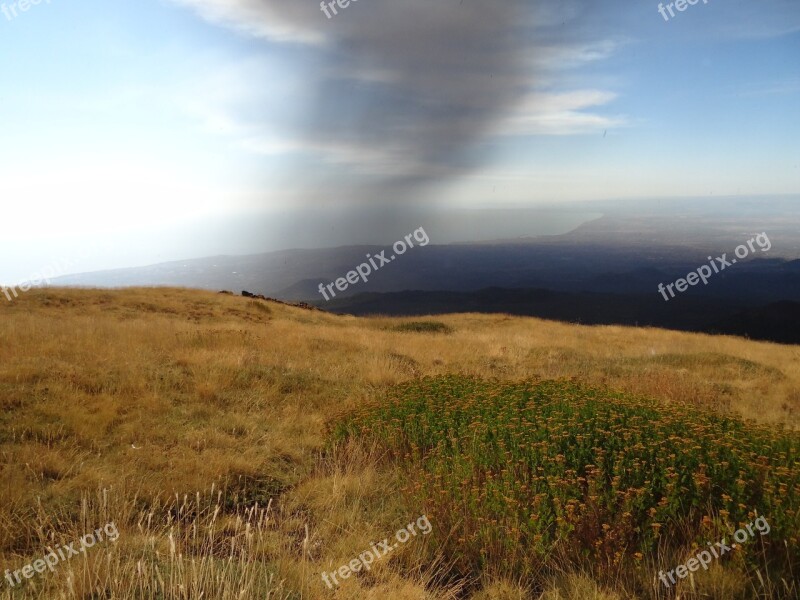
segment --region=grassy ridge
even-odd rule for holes
[[[449,525],[472,513],[459,506],[459,516],[428,513],[435,530],[421,543],[408,542],[333,592],[320,578],[423,513],[421,502],[401,493],[396,481],[416,465],[397,455],[392,469],[368,452],[319,456],[327,441],[326,425],[339,411],[351,412],[411,380],[460,374],[500,391],[486,380],[509,382],[573,378],[591,388],[610,388],[650,398],[668,408],[685,401],[703,409],[742,415],[772,427],[800,428],[800,350],[796,347],[651,329],[588,327],[499,315],[446,315],[431,319],[352,318],[201,291],[162,288],[114,290],[33,290],[0,306],[0,573],[41,559],[49,544],[69,542],[113,519],[121,538],[12,587],[1,577],[0,600],[131,598],[264,600],[268,595],[313,600],[359,600],[374,597],[408,600],[631,600],[619,584],[597,585],[589,569],[553,578],[531,592],[528,580],[489,577],[470,595],[449,584],[447,561],[458,557],[465,572],[478,548],[472,539],[447,538]],[[700,591],[680,589],[682,600],[729,600],[756,596],[740,593],[747,580],[726,560],[725,575]],[[697,532],[665,527],[658,539],[661,552],[689,541]],[[430,561],[428,540],[448,543],[444,563]],[[540,561],[555,564],[564,550],[555,544]],[[666,557],[658,566],[672,569],[689,556]],[[638,600],[665,600],[668,596],[641,593]],[[512,547],[491,556],[514,557]],[[503,571],[504,562],[482,568]],[[758,598],[779,597],[761,589]],[[760,540],[778,542],[774,532]],[[636,561],[626,552],[621,562]],[[655,575],[645,563],[641,572]]]
[[[680,545],[730,539],[730,531],[753,521],[757,513],[766,517],[772,529],[736,555],[739,566],[750,570],[766,558],[775,577],[800,571],[800,436],[682,404],[667,405],[627,394],[604,392],[570,382],[494,383],[455,375],[418,381],[394,388],[387,402],[367,406],[334,427],[336,440],[351,438],[386,448],[393,463],[403,467],[408,483],[406,492],[413,503],[422,505],[436,527],[439,551],[454,558],[460,575],[490,571],[494,575],[533,577],[556,556],[581,565],[594,564],[597,576],[622,564],[651,564],[658,554],[680,555]]]

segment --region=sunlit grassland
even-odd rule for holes
[[[17,569],[42,555],[49,540],[72,540],[114,518],[121,536],[114,546],[100,546],[83,562],[41,574],[13,590],[0,578],[0,598],[35,598],[117,598],[138,597],[263,599],[268,591],[296,598],[332,598],[318,572],[335,568],[414,519],[399,487],[404,469],[378,460],[386,448],[367,444],[346,453],[329,453],[327,423],[386,397],[394,387],[426,377],[459,376],[502,383],[568,378],[579,384],[649,397],[654,407],[682,406],[757,419],[763,426],[795,428],[800,422],[800,349],[732,338],[618,327],[587,327],[499,315],[450,315],[427,319],[357,319],[200,291],[161,289],[106,290],[33,290],[0,307],[0,571]],[[461,549],[456,538],[454,555],[433,563],[434,546],[411,542],[364,577],[347,579],[336,597],[448,598],[454,595],[444,586],[450,558],[467,561],[477,546],[468,538]],[[549,598],[588,598],[596,587],[585,575],[554,577]],[[504,578],[481,581],[485,599],[522,591],[525,582]],[[662,543],[678,547],[693,531],[672,540],[662,532]],[[269,504],[271,515],[256,528],[257,516]],[[196,502],[199,491],[203,510],[179,510]],[[226,563],[231,543],[236,543],[233,563]],[[596,598],[613,597],[614,591],[597,591]]]

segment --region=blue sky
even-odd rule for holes
[[[0,51],[6,58],[0,65],[0,199],[5,219],[5,251],[0,259],[0,282],[13,283],[58,260],[74,260],[82,269],[130,266],[156,261],[293,246],[291,232],[274,230],[289,211],[298,229],[337,210],[355,211],[374,206],[505,207],[615,198],[789,194],[800,192],[800,7],[796,0],[703,0],[664,22],[652,0],[527,2],[506,0],[492,4],[470,0],[358,0],[329,20],[312,0],[146,0],[110,3],[93,0],[46,0],[22,13],[16,3],[0,0]],[[263,239],[238,239],[235,226],[214,226],[256,219],[265,222]],[[380,241],[372,231],[348,242]]]

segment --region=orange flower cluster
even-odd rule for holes
[[[477,573],[491,565],[511,575],[523,576],[537,571],[555,555],[612,566],[627,558],[637,563],[665,544],[675,546],[716,537],[759,514],[769,514],[773,532],[760,550],[772,555],[779,573],[800,572],[800,434],[776,430],[685,405],[665,406],[651,400],[582,387],[571,382],[501,383],[451,376],[417,381],[394,389],[389,398],[368,406],[336,425],[335,437],[380,444],[406,473],[409,510],[423,510],[451,535],[434,540],[464,573]]]

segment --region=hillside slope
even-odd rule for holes
[[[409,319],[355,318],[226,295],[179,289],[104,290],[31,290],[12,303],[0,303],[0,454],[2,461],[0,497],[0,570],[16,570],[45,554],[55,542],[67,543],[112,520],[119,526],[119,540],[89,550],[68,563],[1,590],[1,598],[105,597],[136,598],[329,598],[335,595],[319,579],[419,515],[408,515],[396,490],[397,474],[380,465],[381,448],[330,446],[329,429],[340,417],[373,401],[395,385],[426,377],[457,375],[504,382],[565,378],[577,383],[650,397],[678,410],[685,406],[751,418],[770,426],[800,427],[800,348],[732,338],[610,326],[578,326],[520,317],[467,314],[435,317],[447,327],[397,327]],[[349,578],[334,597],[456,598],[458,583],[445,578],[447,561],[432,563],[418,542],[400,548],[364,576]],[[599,590],[590,581],[571,576],[551,582],[546,598],[622,598]],[[517,584],[488,580],[468,591],[484,598],[520,598]]]

